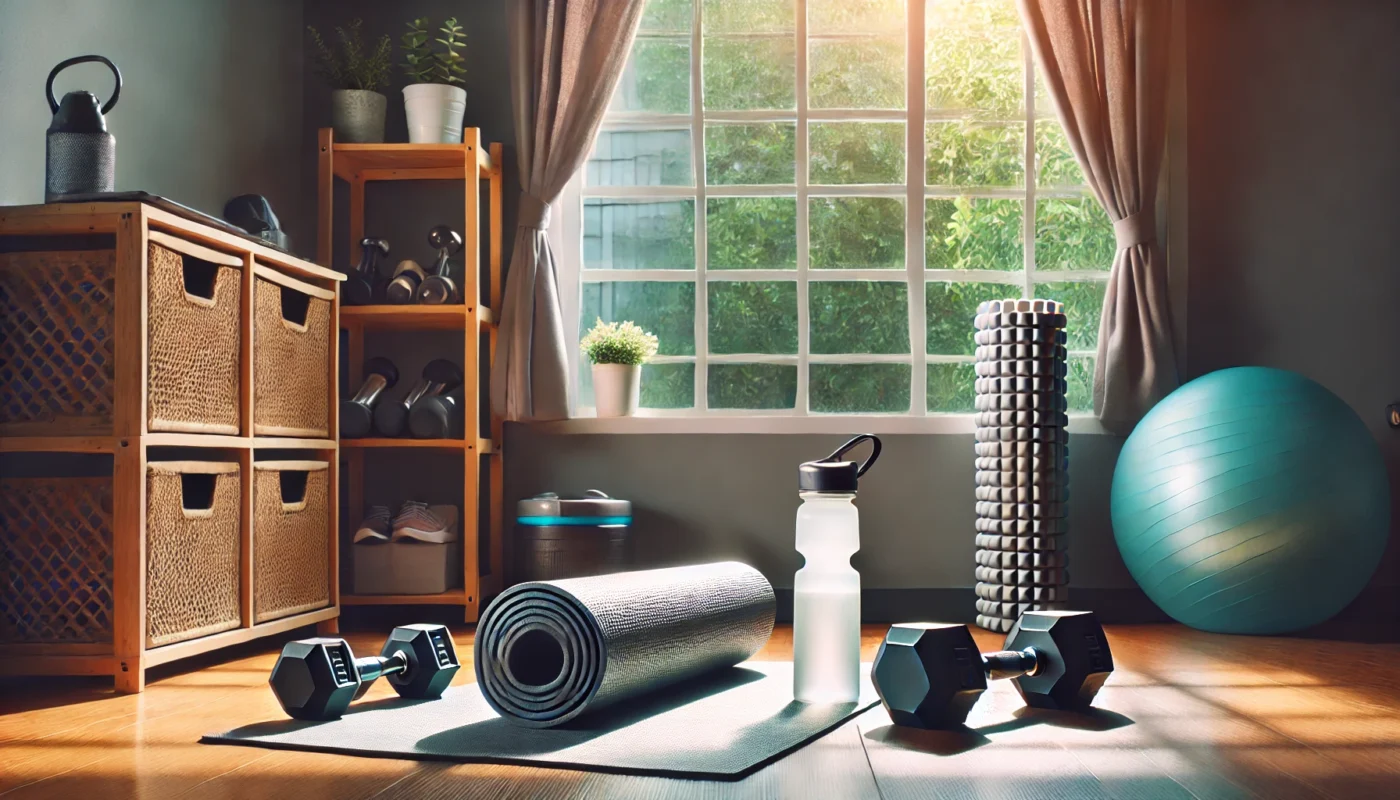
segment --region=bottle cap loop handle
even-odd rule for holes
[[[879,457],[882,447],[880,439],[872,434],[860,434],[849,440],[822,461],[829,462],[843,461],[845,454],[866,440],[872,442],[872,450],[870,455],[864,463],[858,468],[857,477],[862,477]]]

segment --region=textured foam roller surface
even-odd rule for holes
[[[522,584],[507,589],[487,608],[478,626],[474,655],[477,680],[487,701],[503,716],[523,726],[546,727],[748,659],[768,641],[774,625],[775,601],[772,585],[756,570],[737,561],[705,565]]]
[[[1007,632],[1023,611],[1055,608],[1063,603],[1069,576],[1063,536],[1067,528],[1068,479],[1065,318],[1062,305],[1053,301],[1016,299],[981,303],[975,319],[974,409],[976,469],[975,482],[977,549],[975,570],[978,624],[993,631]]]
[[[1151,409],[1124,444],[1113,478],[1111,501],[1114,535],[1126,566],[1149,597],[1174,619],[1200,629],[1226,633],[1276,634],[1301,629],[1330,618],[1358,595],[1376,569],[1387,543],[1391,511],[1386,465],[1373,435],[1351,407],[1324,387],[1298,374],[1275,369],[1247,367],[1212,372],[1181,387]]]
[[[393,697],[359,703],[339,720],[319,723],[282,720],[256,723],[202,738],[204,742],[387,758],[509,764],[717,780],[737,780],[807,743],[879,702],[864,667],[860,699],[857,703],[809,705],[792,702],[792,664],[785,662],[749,662],[716,671],[550,729],[522,727],[499,717],[474,684],[451,688],[438,700],[410,700]]]

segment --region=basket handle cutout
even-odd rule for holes
[[[212,308],[215,304],[215,294],[218,281],[219,265],[189,255],[181,254],[183,285],[186,299],[195,304]]]
[[[305,509],[309,470],[284,470],[279,473],[279,481],[283,511],[287,513],[296,513]]]
[[[307,320],[311,296],[287,286],[281,286],[281,311],[283,322],[288,328],[302,332],[307,330]]]
[[[181,503],[184,516],[190,519],[212,517],[217,475],[210,473],[186,473],[181,475]]]

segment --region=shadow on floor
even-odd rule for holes
[[[1014,712],[1012,720],[976,728],[964,726],[947,730],[926,730],[889,724],[864,733],[867,739],[903,749],[942,756],[957,755],[991,743],[992,736],[1036,725],[1091,731],[1106,731],[1134,724],[1134,720],[1119,713],[1097,708],[1082,712],[1076,712],[1023,708]]]

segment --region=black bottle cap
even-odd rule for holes
[[[799,491],[840,494],[856,492],[859,478],[864,475],[879,456],[882,444],[876,435],[862,434],[851,439],[826,458],[816,461],[803,463],[799,467]],[[863,464],[843,459],[847,452],[866,440],[872,443],[871,455]]]

